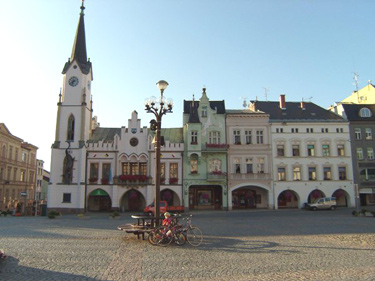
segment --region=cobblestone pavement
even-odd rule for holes
[[[375,280],[375,218],[363,217],[352,217],[350,208],[333,211],[321,211],[283,210],[275,211],[265,210],[222,212],[194,212],[193,223],[201,228],[204,235],[204,242],[200,247],[170,245],[166,247],[151,246],[148,242],[136,239],[136,236],[116,230],[117,225],[133,221],[129,213],[121,214],[121,220],[110,220],[107,214],[91,214],[91,220],[81,220],[70,214],[54,220],[43,217],[0,217],[0,249],[4,249],[9,258],[0,262],[0,280],[49,280],[226,280]]]

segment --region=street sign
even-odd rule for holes
[[[23,196],[27,196],[27,192],[21,192],[20,195]]]

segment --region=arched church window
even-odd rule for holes
[[[68,124],[67,139],[69,141],[74,141],[74,133],[75,123],[75,119],[73,115],[71,115],[68,120]]]

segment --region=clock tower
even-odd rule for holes
[[[84,6],[82,0],[81,10],[72,50],[71,56],[65,64],[62,72],[63,76],[63,85],[60,91],[58,103],[55,140],[52,146],[51,171],[50,185],[48,191],[48,208],[58,210],[75,212],[82,211],[85,207],[85,189],[86,167],[86,141],[89,140],[92,130],[91,125],[92,115],[91,82],[93,79],[91,62],[87,57],[84,18]]]

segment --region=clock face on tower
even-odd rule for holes
[[[79,81],[77,77],[73,76],[69,79],[69,80],[68,82],[70,86],[74,87],[78,85]]]
[[[131,138],[130,141],[130,145],[133,146],[137,146],[138,144],[138,139],[136,138]]]

